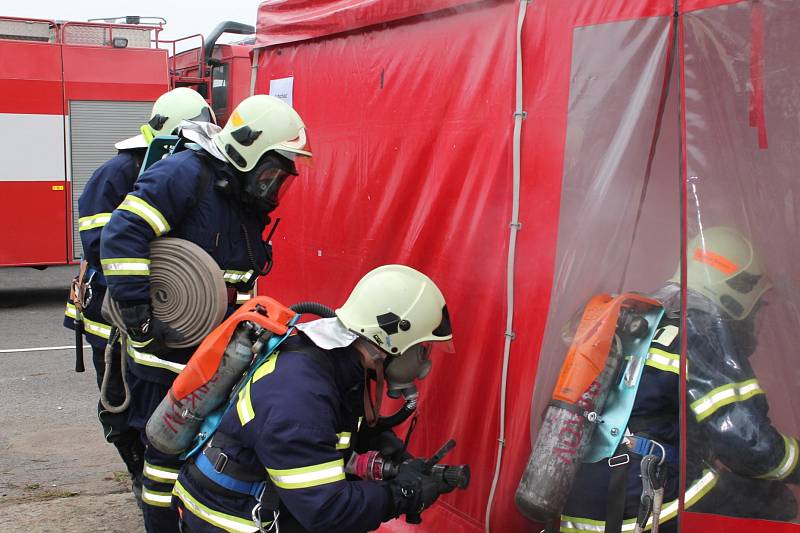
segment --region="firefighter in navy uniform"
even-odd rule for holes
[[[423,472],[421,460],[406,456],[396,478],[386,481],[351,479],[344,470],[353,445],[357,451],[391,448],[400,454],[402,445],[390,430],[373,429],[379,410],[365,386],[371,374],[379,381],[376,390],[378,404],[384,376],[390,388],[422,378],[429,372],[431,344],[448,347],[452,334],[443,294],[427,276],[405,265],[383,265],[361,279],[334,318],[317,320],[298,326],[300,333],[290,338],[257,369],[239,397],[238,404],[224,415],[218,431],[203,451],[184,465],[173,492],[182,517],[183,531],[196,532],[226,531],[337,532],[356,533],[376,529],[381,523],[405,513],[417,513],[430,506],[442,492],[451,491]],[[362,415],[366,421],[358,427]]]
[[[687,353],[687,475],[685,507],[691,511],[776,520],[791,520],[797,513],[797,503],[785,483],[800,483],[797,439],[777,432],[768,416],[769,405],[748,360],[756,345],[755,317],[770,286],[748,240],[728,227],[710,227],[691,241],[688,248]],[[678,492],[680,367],[680,272],[653,296],[665,306],[665,313],[652,341],[627,430],[634,436],[625,438],[616,453],[630,460],[626,465],[622,459],[581,465],[561,519],[561,531],[633,531],[642,492],[639,463],[643,456],[633,450],[651,450],[658,456],[663,447],[667,472],[660,531],[677,531]]]
[[[189,88],[178,88],[161,95],[154,103],[148,123],[142,126],[140,135],[119,142],[114,146],[120,152],[95,171],[87,183],[78,201],[79,229],[85,265],[83,269],[83,281],[89,292],[88,304],[81,313],[71,300],[67,305],[64,326],[74,330],[76,320],[81,320],[87,343],[91,345],[98,387],[100,387],[105,372],[104,353],[111,328],[102,316],[100,310],[106,290],[106,283],[100,264],[100,236],[113,211],[133,189],[147,148],[154,136],[175,133],[182,120],[214,121],[213,112],[201,95]],[[114,444],[130,473],[137,491],[141,485],[141,476],[143,464],[143,448],[137,431],[127,427],[127,413],[109,413],[98,403],[98,414],[107,440]],[[115,405],[120,405],[125,398],[118,367],[110,369],[107,397]],[[119,360],[118,345],[115,360]]]
[[[128,377],[131,389],[130,425],[139,430],[144,443],[146,423],[195,348],[170,349],[165,345],[178,338],[169,326],[151,315],[149,265],[150,241],[164,235],[186,239],[204,248],[218,263],[228,287],[230,310],[237,304],[237,293],[250,291],[271,260],[271,247],[261,239],[271,211],[277,207],[280,197],[296,174],[295,158],[310,157],[304,124],[295,110],[275,97],[258,95],[247,98],[238,105],[225,127],[211,138],[193,137],[203,148],[185,150],[155,163],[140,176],[133,190],[113,213],[102,234],[101,262],[111,296],[118,302],[128,337]],[[154,447],[146,446],[142,496],[145,525],[148,531],[161,533],[178,530],[177,514],[170,508],[171,493],[180,464],[178,457],[161,454]]]

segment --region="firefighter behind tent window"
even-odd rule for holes
[[[80,274],[73,286],[71,297],[66,309],[65,326],[83,333],[92,349],[92,361],[96,371],[97,383],[100,388],[105,372],[104,352],[111,328],[99,311],[106,291],[106,280],[102,272],[100,261],[100,242],[101,234],[113,211],[132,190],[147,149],[154,136],[175,133],[183,120],[214,122],[214,116],[206,101],[196,92],[187,88],[178,88],[161,95],[154,103],[149,121],[141,127],[141,134],[114,144],[119,153],[98,168],[88,181],[78,201],[79,231],[83,252]],[[127,412],[112,413],[99,404],[98,412],[106,440],[114,444],[132,477],[135,492],[140,492],[144,449],[139,437],[139,432],[129,427],[127,421]],[[113,360],[117,362],[110,370],[106,388],[107,399],[116,407],[123,402],[124,392],[119,373],[119,345],[115,345]],[[81,352],[83,340],[79,337],[78,342]]]
[[[127,335],[128,374],[132,401],[129,411],[129,424],[143,435],[146,423],[195,348],[170,348],[182,338],[176,329],[153,315],[150,290],[150,243],[161,236],[177,237],[192,242],[205,250],[217,264],[225,280],[230,311],[252,290],[258,276],[268,273],[272,260],[271,245],[262,240],[271,213],[298,172],[295,164],[311,156],[304,124],[294,109],[276,98],[264,95],[248,97],[238,105],[221,131],[208,123],[184,123],[180,134],[190,142],[186,149],[157,162],[143,172],[130,192],[111,216],[102,233],[100,259],[110,294],[119,306]],[[170,506],[171,494],[181,462],[177,457],[163,454],[147,444],[145,448],[142,497],[144,519],[147,531],[163,533],[179,530],[177,514]]]
[[[425,378],[431,367],[431,352],[441,347],[450,351],[451,329],[444,297],[432,280],[416,270],[402,265],[385,265],[370,272],[360,280],[336,315],[298,325],[299,333],[288,338],[253,374],[240,393],[235,407],[228,410],[210,443],[183,467],[173,490],[182,517],[183,531],[196,532],[228,531],[335,532],[356,533],[375,529],[383,522],[404,514],[409,523],[419,523],[421,514],[444,492],[466,486],[430,471],[422,460],[411,458],[390,428],[394,422],[378,417],[384,386],[416,402],[415,379]],[[383,466],[384,481],[369,477],[375,472],[366,465],[375,455],[351,453],[379,449],[384,460],[395,465],[390,476]],[[368,381],[373,379],[377,382],[374,399]],[[346,474],[368,477],[361,480]]]
[[[798,441],[794,436],[781,434],[770,422],[768,401],[748,360],[758,344],[758,315],[769,296],[770,283],[750,242],[738,232],[728,227],[711,227],[695,237],[688,245],[687,353],[687,473],[685,507],[691,511],[776,520],[792,520],[797,514],[797,503],[787,484],[799,484]],[[679,359],[681,342],[680,319],[680,271],[652,297],[663,305],[664,314],[652,335],[644,368],[625,433],[618,448],[597,462],[581,464],[561,515],[561,531],[631,531],[652,527],[655,513],[662,531],[675,531],[678,507],[679,413],[680,400]],[[541,503],[534,491],[524,491],[522,483],[517,495],[520,508]],[[651,506],[664,498],[659,511]],[[604,412],[614,407],[606,404]]]

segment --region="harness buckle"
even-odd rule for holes
[[[654,455],[657,449],[660,456],[659,466],[665,462],[667,453],[664,445],[653,439],[628,433],[626,431],[626,435],[623,441],[624,445],[632,452],[643,456]]]
[[[267,485],[266,481],[261,484],[261,488],[258,493],[256,497],[257,502],[262,503],[262,499],[266,490]]]
[[[609,458],[607,462],[609,467],[612,468],[618,467],[630,463],[630,457],[628,453],[624,453],[619,455],[615,456]]]
[[[216,472],[222,474],[228,462],[229,458],[224,452],[220,452],[214,463],[213,467]]]

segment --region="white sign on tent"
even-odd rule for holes
[[[270,80],[270,87],[269,94],[282,100],[291,106],[293,105],[293,77],[287,77],[283,78]]]

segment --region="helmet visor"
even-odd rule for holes
[[[438,349],[446,353],[455,353],[455,347],[452,339],[444,341],[436,341],[435,343]]]
[[[305,128],[301,128],[298,133],[297,137],[293,139],[284,141],[275,146],[276,151],[285,157],[293,161],[300,166],[304,166],[310,164],[313,151],[311,145],[311,141]]]
[[[267,154],[259,165],[245,174],[245,192],[250,201],[259,207],[263,212],[268,213],[278,207],[281,199],[292,184],[297,173],[295,166],[291,161],[276,154]]]
[[[256,195],[259,200],[269,200],[274,201],[277,205],[284,196],[286,192],[294,181],[296,175],[281,168],[265,168],[256,176]]]
[[[442,350],[448,353],[452,353],[455,351],[452,339],[452,327],[447,306],[445,305],[442,309],[442,316],[440,324],[432,331],[432,335],[435,337],[441,338],[441,340],[435,340],[440,346]]]

